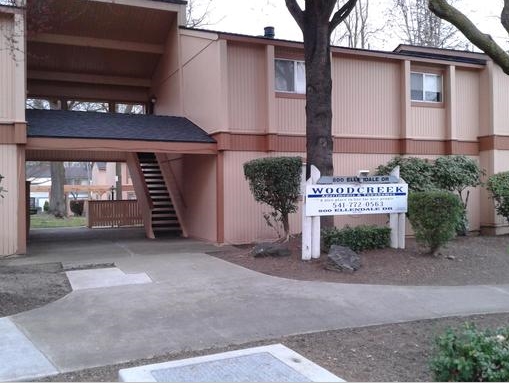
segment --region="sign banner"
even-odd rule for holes
[[[406,213],[407,207],[408,185],[400,183],[384,184],[364,184],[355,183],[357,184],[308,185],[306,188],[306,216],[348,215],[373,214],[383,214]]]

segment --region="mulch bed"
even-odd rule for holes
[[[0,265],[0,317],[12,315],[39,307],[54,301],[64,296],[72,291],[70,284],[60,263],[48,263],[42,264],[16,266],[10,266]]]
[[[300,237],[293,237],[290,241],[291,256],[276,258],[272,257],[254,258],[251,254],[252,245],[231,247],[224,251],[211,252],[210,255],[265,274],[292,279],[348,283],[403,285],[457,285],[500,284],[509,283],[509,236],[470,236],[466,237],[458,237],[441,250],[437,256],[428,255],[412,238],[407,240],[406,249],[383,249],[360,252],[362,266],[358,271],[351,273],[326,270],[324,266],[328,255],[323,253],[319,260],[302,261]]]

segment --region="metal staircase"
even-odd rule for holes
[[[159,237],[163,235],[171,235],[178,236],[182,234],[182,230],[178,220],[177,215],[156,157],[153,153],[137,153],[139,163],[148,191],[153,206],[152,211],[152,229],[155,237]]]

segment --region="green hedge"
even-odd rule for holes
[[[447,330],[445,334],[437,338],[435,354],[431,361],[431,369],[436,381],[509,381],[509,326],[495,331],[488,330],[482,331],[478,330],[472,325],[467,325],[460,331]]]
[[[487,184],[487,188],[489,192],[490,192],[495,203],[496,210],[498,214],[509,220],[509,172],[502,172],[493,175],[489,177]]]
[[[362,225],[354,227],[349,227],[348,225],[341,229],[335,228],[324,229],[322,232],[322,237],[324,245],[327,251],[332,245],[339,245],[347,247],[357,252],[365,250],[383,248],[390,246],[390,239],[391,229],[388,227],[380,227],[372,225]]]
[[[414,231],[417,242],[429,247],[430,253],[434,254],[443,245],[449,241],[455,236],[457,227],[462,218],[463,206],[458,196],[447,191],[435,190],[434,191],[418,192],[409,193],[408,202],[408,217]]]

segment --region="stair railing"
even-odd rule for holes
[[[136,195],[140,205],[144,225],[146,237],[151,239],[155,238],[152,225],[152,211],[154,207],[153,202],[148,189],[142,169],[140,165],[139,159],[136,153],[127,153],[127,163]]]

